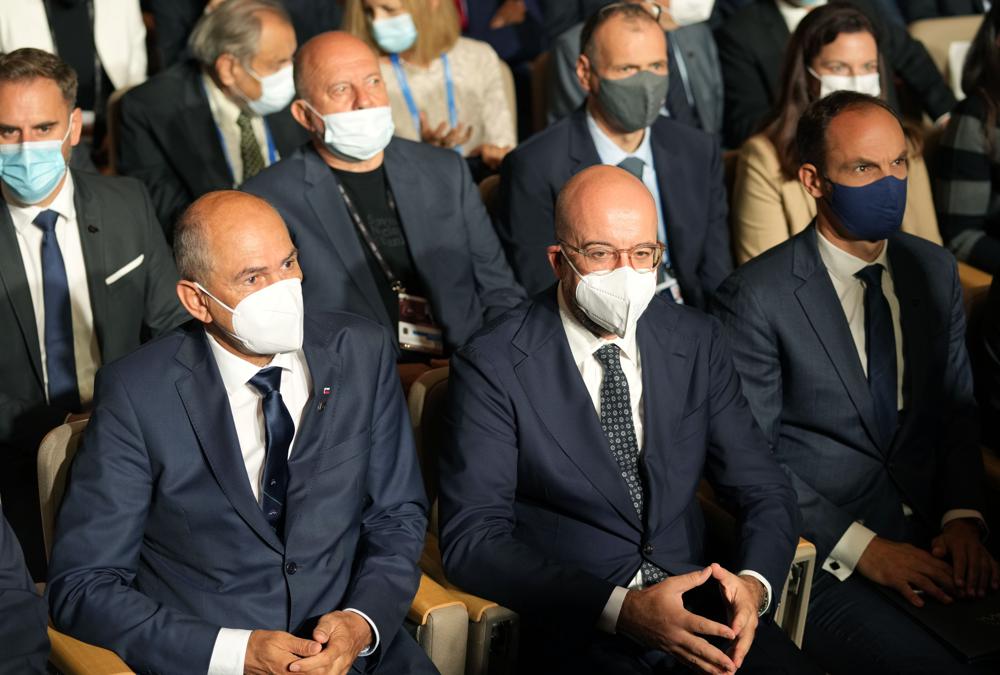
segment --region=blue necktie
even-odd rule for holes
[[[41,259],[43,276],[44,340],[46,355],[46,368],[48,383],[49,405],[60,409],[75,412],[80,411],[80,403],[76,372],[71,306],[66,269],[55,232],[55,227],[59,214],[52,210],[43,210],[32,222],[42,230]]]
[[[280,394],[280,385],[282,369],[278,367],[267,367],[258,372],[249,382],[263,396],[263,409],[266,435],[265,452],[265,463],[261,491],[261,506],[266,520],[278,534],[282,536],[284,517],[284,506],[287,488],[287,460],[289,447],[294,434],[294,424]]]
[[[898,422],[897,391],[897,370],[896,349],[893,322],[889,304],[882,290],[882,275],[884,268],[879,264],[872,264],[855,274],[865,285],[865,332],[869,388],[874,404],[883,447],[887,449],[894,436]]]

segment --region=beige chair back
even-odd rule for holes
[[[950,71],[949,55],[952,43],[961,42],[968,42],[973,39],[983,20],[984,15],[976,15],[949,17],[922,20],[912,23],[909,28],[910,35],[922,43],[926,48],[939,71],[946,81],[950,81]]]
[[[436,512],[439,479],[437,458],[445,435],[444,413],[447,397],[449,367],[435,368],[425,373],[414,382],[409,391],[408,403],[418,456],[421,468],[428,500]],[[432,523],[432,532],[436,532],[436,523]]]
[[[40,445],[37,458],[38,482],[44,541],[46,549],[46,557],[50,556],[54,536],[55,522],[64,493],[67,476],[72,460],[79,446],[82,435],[89,420],[80,420],[62,425],[52,430],[44,437]]]

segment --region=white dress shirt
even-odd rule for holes
[[[214,337],[206,336],[217,365],[228,399],[249,482],[255,498],[259,503],[266,451],[263,409],[263,397],[248,381],[262,369],[223,348]],[[280,389],[282,400],[296,428],[287,453],[292,454],[299,425],[311,392],[311,377],[304,354],[301,349],[295,352],[276,354],[267,367],[280,367],[282,371]],[[221,628],[217,636],[209,666],[208,675],[243,675],[247,646],[252,630]],[[363,617],[372,629],[374,641],[361,655],[368,655],[378,647],[379,632],[369,617],[359,610],[345,609]]]
[[[887,254],[888,242],[884,245],[880,254],[873,263],[858,258],[835,246],[817,230],[817,240],[820,257],[828,272],[835,291],[845,314],[862,368],[866,376],[868,371],[865,329],[864,298],[864,284],[854,275],[871,264],[881,264],[885,269],[882,275],[882,291],[889,305],[893,326],[896,350],[897,372],[897,408],[903,409],[903,388],[905,361],[903,355],[903,336],[901,331],[899,302],[894,290],[893,280]],[[846,530],[822,565],[823,569],[842,581],[850,577],[862,555],[876,533],[859,522],[854,522]],[[976,518],[985,524],[981,514],[977,511],[969,509],[956,509],[945,512],[940,526],[959,518]],[[904,503],[901,507],[907,517],[912,515],[912,509]]]
[[[45,210],[52,210],[59,214],[55,228],[55,233],[66,270],[70,298],[77,385],[81,404],[88,405],[93,397],[94,377],[100,363],[100,353],[95,330],[86,269],[75,208],[73,175],[68,173],[52,204],[44,208],[37,206],[18,206],[4,183],[2,190],[10,213],[31,298],[39,341],[44,388],[48,398],[48,379],[45,342],[45,314],[41,252],[43,230],[32,222],[38,214]]]
[[[659,241],[668,244],[666,228],[663,215],[663,210],[651,144],[651,134],[649,126],[643,132],[643,140],[633,153],[627,153],[602,131],[588,110],[586,117],[587,126],[602,164],[616,166],[629,157],[636,157],[644,163],[642,181],[650,192],[655,201],[658,224],[657,232]]]
[[[629,388],[630,404],[638,449],[642,452],[644,444],[644,416],[642,404],[642,392],[641,357],[637,344],[634,330],[624,338],[614,337],[607,339],[595,335],[572,315],[571,310],[566,306],[561,285],[557,293],[561,321],[565,331],[572,356],[597,413],[600,417],[600,391],[603,378],[603,367],[594,354],[599,349],[608,344],[615,344],[621,349],[621,366]],[[618,619],[628,588],[638,589],[643,587],[643,576],[640,568],[627,587],[616,587],[612,592],[598,620],[598,629],[610,633],[615,633]],[[764,577],[750,570],[744,570],[739,574],[747,574],[759,580],[765,586],[768,606],[770,605],[771,592],[770,585]]]
[[[243,183],[243,168],[240,142],[241,134],[237,120],[242,111],[214,82],[209,75],[205,74],[202,77],[211,113],[221,139],[227,162],[232,172],[235,188]],[[248,111],[254,134],[260,147],[265,167],[271,164],[271,150],[273,149],[276,162],[278,158],[277,151],[269,141],[269,134],[263,117]]]

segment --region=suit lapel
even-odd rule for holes
[[[351,281],[358,289],[361,295],[369,304],[375,316],[379,316],[383,325],[393,325],[381,300],[378,288],[370,270],[353,222],[341,196],[336,176],[311,147],[303,153],[307,183],[306,198],[316,217],[332,243],[332,249],[339,258]]]
[[[927,328],[934,324],[927,316],[927,306],[925,298],[932,297],[927,285],[927,279],[910,251],[904,248],[898,237],[889,242],[887,254],[900,313],[900,330],[903,342],[904,408],[908,410],[922,410],[922,404],[919,400],[927,390],[927,365],[930,360],[930,334]],[[900,428],[894,438],[906,438],[906,433]],[[914,424],[917,417],[910,415],[904,423]]]
[[[672,160],[676,156],[668,146],[670,133],[653,134],[656,122],[650,128],[652,152],[663,213],[664,226],[666,233],[670,264],[675,270],[681,267],[686,267],[685,263],[687,259],[684,223],[685,219],[680,217],[675,200],[671,196],[679,191],[680,186],[684,185],[683,170],[681,163]],[[684,274],[685,280],[689,276]]]
[[[190,158],[187,167],[177,172],[183,176],[199,177],[198,184],[191,186],[196,194],[233,186],[234,180],[207,97],[199,70],[192,66],[186,76],[183,106],[167,125],[168,133],[164,141],[168,143],[183,142],[187,147],[185,156]]]
[[[14,226],[6,204],[0,197],[0,278],[18,324],[22,338],[31,357],[32,367],[40,387],[44,386],[43,374],[40,353],[39,338],[33,305]]]
[[[592,401],[574,361],[561,323],[554,287],[550,292],[537,299],[514,341],[515,346],[527,355],[514,366],[515,373],[540,420],[566,455],[623,518],[639,531],[643,529],[620,474],[620,470],[611,453]]]
[[[324,450],[333,443],[328,438],[336,422],[330,419],[336,414],[341,396],[342,369],[342,359],[331,344],[320,343],[315,337],[329,335],[329,331],[312,331],[307,323],[303,350],[309,368],[312,392],[302,414],[289,461],[289,477],[286,512],[285,541],[291,541],[295,524],[302,511],[301,505],[307,503],[316,464]]]
[[[74,171],[74,198],[79,234],[88,282],[88,288],[95,330],[100,348],[106,343],[103,332],[108,320],[107,289],[105,282],[105,244],[110,241],[108,233],[102,232],[103,222],[100,203],[84,178]]]
[[[665,511],[659,506],[672,491],[669,466],[676,456],[677,448],[672,444],[686,404],[685,394],[690,381],[694,360],[689,353],[691,344],[674,330],[677,316],[676,308],[668,308],[669,324],[656,323],[662,313],[654,304],[640,320],[637,327],[637,346],[640,353],[643,387],[643,402],[644,440],[642,456],[647,475],[646,486],[646,513],[648,532],[655,532],[659,524],[659,515]]]
[[[568,153],[573,163],[571,170],[571,176],[590,166],[601,164],[600,158],[587,125],[587,114],[585,104],[572,113],[570,120],[570,141]]]
[[[188,375],[177,380],[176,387],[203,452],[215,478],[226,497],[241,517],[262,539],[279,552],[284,550],[283,544],[265,519],[261,509],[254,497],[248,479],[226,392],[203,329],[195,326],[187,333],[184,341],[176,356],[177,360],[191,371]]]
[[[795,293],[801,307],[830,359],[865,427],[874,447],[880,448],[880,435],[876,421],[873,401],[850,329],[826,269],[819,257],[816,239],[818,235],[814,225],[795,239],[793,273],[804,281]]]
[[[438,259],[427,237],[430,229],[426,226],[427,196],[440,192],[426,185],[424,172],[406,169],[407,158],[403,156],[399,143],[390,143],[385,152],[384,165],[389,186],[397,205],[397,212],[413,262],[420,277],[426,279],[430,276],[421,267],[421,263]]]

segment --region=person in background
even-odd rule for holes
[[[523,301],[524,293],[514,278],[464,160],[453,151],[393,137],[393,119],[377,56],[365,42],[345,32],[331,32],[315,37],[297,53],[295,67],[297,96],[291,111],[312,141],[247,183],[243,189],[268,200],[282,215],[301,254],[306,308],[310,311],[350,311],[383,324],[398,340],[401,360],[426,364],[430,358],[446,355],[464,343],[481,325]]]
[[[189,58],[188,42],[191,32],[203,14],[218,6],[224,0],[148,0],[148,7],[154,19],[157,68],[163,69]],[[303,44],[312,37],[322,32],[338,29],[342,20],[342,0],[281,0],[291,19],[298,44]]]
[[[721,68],[715,42],[707,22],[713,11],[714,0],[673,0],[673,2],[643,2],[667,34],[668,64],[671,73],[664,113],[672,119],[716,135],[721,135],[723,119],[723,90]],[[571,113],[584,101],[585,94],[576,75],[576,63],[580,54],[580,36],[583,26],[582,22],[567,30],[554,40],[552,48],[554,73],[549,111],[549,122],[553,123]]]
[[[789,41],[783,68],[781,98],[762,132],[750,138],[740,149],[732,198],[732,235],[737,264],[741,264],[805,229],[816,215],[816,201],[797,178],[798,162],[795,135],[798,120],[811,102],[834,91],[850,90],[885,98],[886,71],[872,24],[861,11],[847,4],[831,4],[816,9],[801,21]],[[902,230],[941,244],[928,175],[918,144],[908,135],[908,179],[907,204]]]
[[[550,41],[554,41],[559,36],[572,27],[583,22],[601,7],[609,4],[608,0],[540,0],[545,31]]]
[[[180,323],[184,316],[173,290],[177,274],[145,189],[134,179],[98,176],[86,171],[67,170],[67,161],[82,132],[82,112],[75,104],[76,74],[64,61],[44,51],[26,47],[0,57],[0,283],[4,300],[0,305],[0,429],[0,494],[7,519],[20,539],[30,571],[37,580],[45,579],[45,554],[42,540],[36,472],[37,447],[47,432],[90,408],[95,373],[101,365],[135,350],[148,332],[163,333]]]
[[[716,34],[725,87],[725,105],[724,141],[727,148],[738,148],[748,138],[759,130],[779,98],[782,87],[781,66],[789,37],[803,18],[815,8],[826,4],[826,0],[756,0],[751,4],[732,15]],[[881,48],[887,74],[885,95],[892,106],[898,108],[894,78],[899,77],[915,95],[933,121],[941,122],[956,103],[954,95],[923,45],[911,37],[903,26],[885,22],[874,0],[847,0],[864,12],[874,26],[877,41]]]
[[[103,168],[109,160],[106,141],[108,100],[113,92],[127,89],[145,81],[147,74],[147,36],[138,0],[12,0],[0,3],[0,53],[8,53],[23,47],[33,47],[58,55],[78,73],[79,83],[78,103],[82,111],[84,141],[72,159],[73,168],[95,170],[95,162]]]
[[[895,0],[908,23],[920,20],[943,17],[982,14],[990,10],[994,3],[989,0]]]
[[[583,48],[577,63],[577,76],[587,95],[585,106],[522,144],[509,155],[502,166],[497,228],[517,278],[533,294],[551,285],[551,272],[544,250],[554,242],[555,195],[574,174],[594,164],[619,165],[641,179],[657,202],[658,240],[666,246],[665,260],[659,271],[658,290],[697,307],[705,307],[709,296],[732,268],[724,177],[718,140],[708,134],[659,115],[668,90],[668,64],[665,33],[645,5],[622,2],[595,13],[581,32]]]
[[[1000,6],[994,6],[989,12],[972,43],[962,75],[962,87],[967,97],[955,107],[935,157],[935,199],[941,231],[948,247],[958,259],[992,274],[1000,273],[1000,132]]]
[[[954,257],[944,248],[900,231],[907,188],[907,141],[897,114],[881,99],[851,91],[839,91],[813,102],[803,113],[796,136],[800,164],[799,178],[819,205],[813,225],[737,269],[716,292],[713,311],[722,322],[749,405],[775,456],[791,478],[803,517],[803,534],[818,550],[802,649],[828,673],[838,675],[898,673],[961,675],[987,671],[966,664],[882,593],[896,593],[915,607],[984,596],[1000,589],[1000,569],[983,544],[986,528],[984,479],[972,378],[967,352],[963,295]]]
[[[428,675],[436,670],[402,625],[421,578],[416,562],[424,543],[427,505],[389,333],[357,315],[303,312],[298,254],[280,217],[265,201],[242,192],[222,191],[202,196],[179,220],[173,249],[181,277],[175,292],[193,320],[100,371],[93,417],[71,467],[56,529],[47,594],[54,626],[77,639],[113,650],[137,672],[228,674],[314,672],[338,675],[355,672]]]
[[[297,45],[294,30],[280,0],[226,0],[199,20],[189,41],[196,61],[180,63],[160,73],[141,86],[129,91],[121,100],[121,126],[118,163],[120,173],[138,178],[147,186],[169,241],[174,221],[193,200],[206,192],[237,186],[293,150],[307,139],[287,111],[294,94],[292,59]]]
[[[344,29],[367,43],[381,55],[380,63],[398,137],[457,150],[462,156],[479,159],[472,163],[475,175],[496,171],[504,157],[517,143],[516,127],[510,111],[515,102],[508,99],[500,60],[495,51],[486,43],[461,37],[458,17],[452,0],[346,0]]]
[[[47,632],[48,615],[44,600],[38,593],[26,569],[18,541],[2,514],[0,514],[0,644],[4,645],[0,656],[0,675],[43,675],[48,672],[46,666],[50,647]]]

